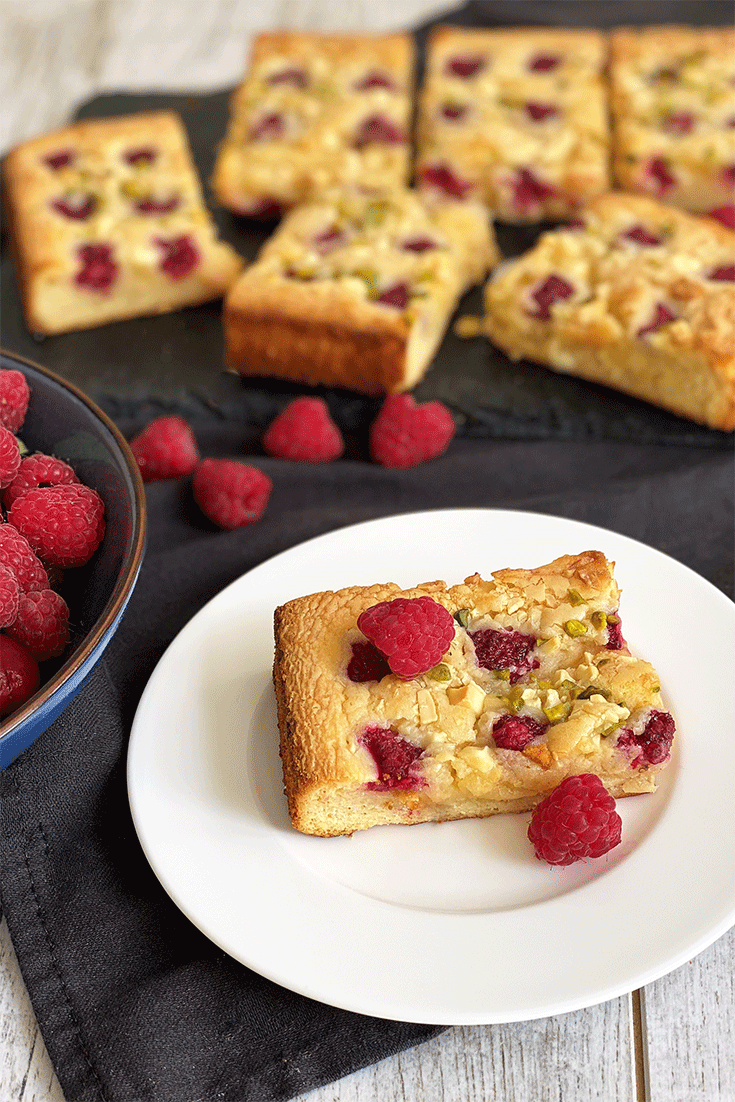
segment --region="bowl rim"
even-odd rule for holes
[[[89,396],[68,380],[28,358],[0,347],[0,356],[38,372],[70,392],[105,426],[117,444],[131,479],[134,493],[133,536],[129,553],[106,605],[97,621],[84,641],[59,669],[50,681],[43,685],[18,709],[0,721],[0,741],[10,736],[59,689],[73,678],[84,665],[122,613],[139,572],[145,549],[147,529],[147,510],[144,484],[139,467],[124,436],[111,419]]]

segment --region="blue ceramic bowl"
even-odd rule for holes
[[[71,638],[69,647],[59,661],[41,663],[42,686],[24,705],[0,721],[0,770],[10,763],[49,727],[71,700],[102,655],[116,629],[136,583],[144,553],[146,524],[145,493],[139,469],[123,436],[105,414],[77,388],[46,369],[12,354],[0,352],[0,368],[20,370],[26,377],[30,391],[29,409],[18,435],[30,449],[53,454],[71,464],[81,481],[97,491],[105,503],[106,531],[102,544],[86,566],[65,572],[62,592],[70,607]]]

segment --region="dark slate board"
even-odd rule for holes
[[[0,291],[3,307],[3,348],[39,362],[80,386],[113,416],[134,417],[137,410],[177,409],[190,414],[235,417],[257,428],[265,424],[292,395],[311,392],[300,386],[266,380],[242,380],[222,370],[223,346],[220,302],[162,316],[121,322],[84,332],[35,339],[24,327],[10,255],[4,242],[0,262]],[[459,340],[450,329],[428,373],[415,392],[417,400],[441,399],[455,412],[462,434],[512,439],[607,439],[646,443],[667,443],[719,448],[732,446],[733,435],[709,430],[611,390],[558,374],[528,362],[513,363],[482,338]],[[698,2],[614,2],[601,6],[594,2],[473,2],[415,30],[420,60],[428,32],[437,21],[469,25],[612,25],[635,22],[730,23],[731,4],[713,0]],[[248,259],[253,259],[273,227],[253,224],[218,207],[208,187],[216,149],[226,129],[230,90],[211,94],[113,94],[99,96],[79,108],[78,118],[102,117],[156,109],[177,110],[185,123],[208,202],[224,238]],[[369,422],[378,407],[377,401],[336,390],[322,391],[342,428],[350,432]],[[496,228],[504,256],[516,255],[533,244],[540,227],[500,226]],[[458,313],[480,314],[482,293],[476,288],[461,302]]]

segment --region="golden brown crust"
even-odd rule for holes
[[[626,190],[650,193],[686,210],[701,213],[732,201],[733,181],[730,174],[735,163],[735,83],[735,29],[720,27],[671,26],[643,28],[621,27],[612,33],[610,58],[611,106],[614,124],[613,168],[616,182]]]
[[[427,57],[427,71],[419,100],[417,177],[430,189],[433,185],[424,178],[427,171],[441,164],[450,168],[469,189],[468,193],[482,199],[502,222],[529,222],[570,217],[579,204],[609,188],[609,130],[603,74],[607,42],[601,31],[522,28],[478,29],[439,26],[431,35]],[[454,60],[477,57],[483,64],[478,72],[464,77],[451,70]],[[516,192],[521,175],[530,171],[544,190],[533,196],[526,186],[522,200]],[[548,68],[533,65],[542,58],[556,59]]]
[[[31,331],[53,333],[99,325],[113,320],[170,310],[222,296],[243,264],[232,248],[218,241],[203,200],[181,119],[172,112],[156,112],[111,119],[87,120],[21,144],[6,156],[3,167],[4,202],[26,321]],[[77,285],[80,250],[89,245],[109,245],[118,271],[112,287],[97,290]],[[161,242],[185,237],[200,255],[192,272],[175,280],[157,269],[163,256]],[[173,204],[169,210],[141,210],[149,200]],[[153,153],[149,160],[130,161],[130,155],[142,150]],[[79,216],[63,214],[58,203],[69,205]],[[67,155],[68,163],[49,163],[61,154]]]
[[[610,386],[711,427],[727,431],[735,427],[735,351],[732,338],[735,325],[735,283],[726,277],[735,257],[735,234],[713,220],[694,216],[644,196],[613,192],[592,202],[584,213],[585,228],[559,230],[543,235],[534,248],[499,271],[485,289],[487,335],[513,359],[528,358],[557,370]],[[572,290],[565,298],[551,304],[548,317],[536,316],[533,295],[549,276],[563,279]],[[645,332],[661,307],[671,316],[656,329]],[[633,240],[629,233],[649,235],[654,243]]]
[[[280,377],[312,384],[339,386],[376,395],[411,388],[424,373],[445,330],[450,315],[463,291],[479,280],[498,256],[485,209],[471,204],[426,205],[413,191],[403,189],[378,195],[342,191],[328,193],[319,201],[292,210],[227,296],[224,317],[227,367],[240,373]],[[396,301],[380,301],[392,289],[399,289]]]
[[[399,186],[407,182],[409,167],[410,98],[414,55],[413,39],[407,35],[330,35],[301,32],[277,32],[256,36],[246,77],[232,97],[230,123],[216,160],[212,183],[220,203],[239,214],[257,215],[263,204],[288,209],[296,203],[319,195],[329,186],[369,184],[376,188]],[[355,136],[362,122],[373,115],[387,120],[406,136],[401,140],[355,144]],[[357,87],[371,71],[383,75],[391,86]],[[264,135],[259,125],[268,117],[280,121]],[[277,79],[290,69],[301,74],[293,81]]]
[[[657,675],[649,664],[631,656],[626,647],[608,650],[609,624],[616,620],[620,593],[604,554],[590,551],[562,557],[537,569],[496,570],[489,581],[475,575],[450,588],[438,580],[404,591],[391,583],[319,593],[293,600],[276,610],[274,676],[285,790],[293,826],[300,831],[329,837],[378,824],[440,821],[530,809],[566,776],[581,772],[597,772],[615,796],[653,790],[660,766],[639,762],[610,736],[624,725],[638,733],[653,710],[662,707]],[[346,674],[354,643],[365,642],[356,622],[362,611],[382,601],[428,595],[460,618],[440,676],[426,675],[404,682],[389,673],[379,681],[353,682]],[[478,666],[472,634],[489,627],[533,635],[536,666],[513,682],[506,673]],[[422,749],[413,783],[397,787],[383,784],[367,745],[365,733],[377,727]],[[496,746],[492,734],[494,721],[508,712],[548,719],[550,726],[521,753]]]

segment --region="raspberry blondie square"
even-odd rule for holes
[[[409,136],[414,52],[413,39],[407,35],[332,35],[283,31],[255,36],[248,73],[232,98],[230,123],[214,167],[213,188],[221,203],[235,213],[261,218],[277,216],[298,202],[320,195],[326,188],[337,185],[359,184],[378,189],[406,184],[409,172]]]
[[[97,326],[120,319],[165,312],[221,297],[240,271],[243,262],[230,246],[220,241],[205,205],[182,123],[175,113],[158,112],[81,122],[19,145],[4,158],[3,173],[7,218],[27,325],[32,332],[50,334]]]
[[[570,217],[583,202],[609,189],[610,140],[603,69],[606,57],[606,38],[597,31],[522,29],[471,30],[441,25],[432,35],[428,48],[426,77],[420,94],[418,135],[417,178],[421,187],[458,198],[473,196],[482,198],[500,221],[523,223]]]
[[[610,70],[614,149],[614,174],[619,185],[630,191],[644,192],[692,212],[704,212],[732,203],[735,195],[735,30],[728,28],[699,28],[676,26],[619,29],[612,34]]]
[[[488,282],[485,293],[487,336],[513,359],[525,358],[573,375],[617,389],[715,429],[730,430],[735,425],[735,234],[711,219],[688,214],[643,196],[612,193],[592,201],[577,224],[543,234],[532,250],[504,266]]]
[[[298,831],[323,836],[346,834],[380,824],[415,824],[530,810],[567,777],[594,772],[615,798],[655,790],[657,774],[669,760],[675,727],[673,717],[663,708],[658,675],[648,662],[631,655],[623,636],[612,564],[597,550],[562,557],[536,569],[507,569],[494,572],[490,581],[475,575],[450,589],[442,582],[427,583],[405,591],[392,583],[320,593],[290,601],[276,610],[274,675],[285,791],[292,823]]]
[[[278,377],[306,383],[339,386],[371,395],[413,388],[425,372],[443,336],[451,314],[464,290],[481,280],[498,257],[486,208],[476,203],[441,203],[433,207],[408,188],[377,195],[340,191],[292,210],[263,248],[256,262],[243,273],[226,298],[224,317],[227,367],[239,373]]]

